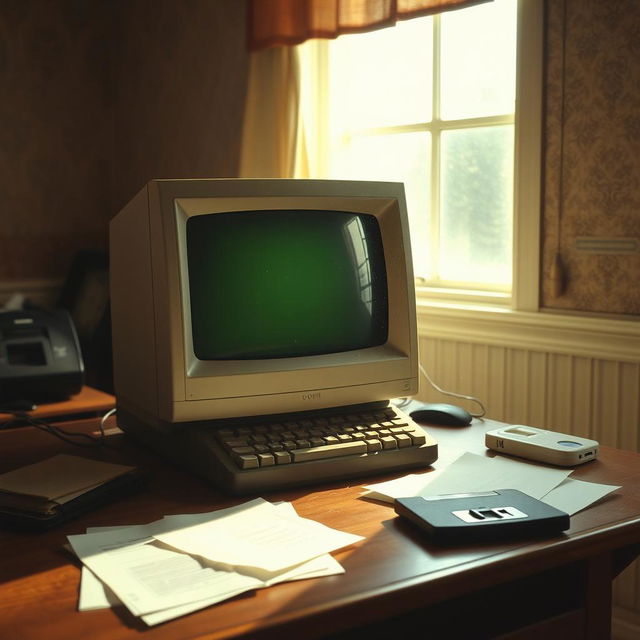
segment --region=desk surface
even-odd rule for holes
[[[115,400],[114,396],[89,386],[83,386],[79,393],[65,400],[38,405],[35,410],[28,412],[29,417],[48,420],[53,419],[58,420],[80,416],[87,417],[97,416],[115,407]],[[10,419],[12,415],[0,413],[0,422]]]
[[[77,613],[80,567],[63,548],[67,534],[82,533],[87,526],[146,523],[168,514],[207,511],[244,501],[222,495],[208,485],[160,461],[155,455],[135,448],[124,436],[114,436],[113,449],[81,451],[29,427],[0,432],[0,473],[61,452],[138,465],[151,472],[151,484],[136,493],[49,532],[28,534],[0,531],[0,638],[37,639],[107,638],[117,640],[143,636],[148,639],[257,637],[310,638],[341,632],[348,638],[350,628],[372,623],[380,630],[385,619],[418,613],[426,627],[434,630],[436,608],[458,624],[446,603],[479,602],[479,592],[493,598],[513,591],[517,580],[538,579],[539,591],[576,591],[566,576],[587,588],[585,597],[602,604],[599,611],[587,606],[567,619],[567,628],[582,630],[580,637],[607,637],[597,633],[608,625],[606,607],[610,605],[610,578],[631,561],[640,548],[640,455],[601,447],[600,459],[576,469],[573,477],[623,486],[620,490],[572,518],[569,533],[551,539],[440,548],[433,545],[411,526],[396,519],[392,507],[360,498],[363,484],[338,484],[263,495],[267,500],[291,500],[299,514],[338,529],[364,536],[365,540],[334,555],[347,571],[344,575],[287,583],[244,595],[150,629],[122,608]],[[445,453],[453,447],[484,453],[483,433],[500,425],[486,419],[466,428],[427,427]],[[94,429],[98,421],[76,423],[75,428]],[[390,476],[366,480],[380,481]],[[538,593],[527,597],[536,600]]]

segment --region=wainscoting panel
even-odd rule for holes
[[[441,389],[479,398],[485,406],[487,417],[514,424],[524,424],[594,438],[604,445],[640,452],[640,362],[634,362],[585,356],[582,349],[576,354],[547,351],[536,348],[514,346],[512,339],[506,345],[483,343],[476,338],[471,340],[431,337],[434,332],[420,337],[421,362],[428,375]],[[617,618],[614,616],[614,638],[633,637],[628,633],[640,633],[635,624],[640,618],[640,563],[635,562],[614,581],[614,601],[619,619],[620,632],[616,633]],[[478,411],[478,406],[473,402],[444,395],[433,389],[423,376],[419,397],[425,400],[455,403],[463,406],[473,413]]]
[[[481,400],[491,418],[510,423],[519,423],[566,432],[596,439],[603,444],[623,449],[640,451],[640,363],[619,362],[562,354],[548,353],[526,349],[423,337],[420,341],[421,363],[430,377],[441,389],[475,397]],[[424,378],[421,382],[420,398],[432,401],[452,401],[451,397],[432,389]],[[467,400],[455,400],[473,413],[478,410],[477,405]]]

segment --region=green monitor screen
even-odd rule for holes
[[[374,215],[341,211],[296,210],[227,211],[190,217],[186,228],[188,274],[193,344],[196,357],[201,360],[241,360],[298,357],[347,351],[383,345],[388,337],[387,281],[381,234]]]

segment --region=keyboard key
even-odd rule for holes
[[[295,450],[291,452],[294,462],[299,462],[358,454],[367,452],[367,447],[364,442],[355,441],[331,445],[326,445],[321,447]]]
[[[382,450],[382,444],[379,439],[375,438],[370,438],[364,441],[367,446],[367,450],[370,452],[373,452]]]
[[[267,453],[259,453],[257,457],[258,457],[259,464],[261,467],[266,466],[271,466],[275,465],[275,459],[273,454]]]
[[[397,443],[396,439],[392,436],[388,435],[390,436],[384,436],[380,438],[382,445],[385,450],[398,448],[397,447]]]
[[[258,468],[259,464],[258,457],[254,455],[239,455],[234,457],[238,465],[241,469],[245,469]]]
[[[239,455],[250,454],[254,453],[254,448],[250,446],[239,446],[231,449],[231,452],[236,455]]]
[[[237,447],[247,446],[249,443],[247,439],[238,439],[236,438],[232,440],[223,440],[223,445],[230,449],[233,449]]]
[[[291,463],[291,456],[289,452],[285,451],[276,451],[273,453],[276,464],[280,465],[281,464],[286,464]]]
[[[410,436],[406,434],[394,434],[395,440],[396,438],[398,448],[403,448],[412,446],[413,442]]]
[[[259,454],[262,453],[267,453],[271,450],[270,449],[267,445],[261,444],[257,444],[253,446],[253,448],[254,452]]]

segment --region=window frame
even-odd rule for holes
[[[499,121],[514,123],[514,166],[512,274],[511,291],[492,290],[487,292],[480,287],[462,288],[430,285],[418,276],[415,281],[418,307],[426,308],[434,306],[532,311],[539,310],[542,131],[543,44],[544,0],[516,0],[518,4],[517,16],[516,99],[514,120],[500,116],[477,119],[492,124]],[[308,98],[301,110],[300,140],[305,140],[305,167],[297,162],[296,175],[305,177],[311,174],[327,176],[328,170],[329,133],[326,120],[321,114],[327,113],[328,40],[312,40],[298,49],[301,59],[306,58],[306,65],[317,70],[317,74],[301,74],[301,82],[307,82],[301,94]],[[436,125],[441,131],[455,128],[457,121],[438,121]],[[434,68],[438,68],[438,43],[434,41]],[[415,127],[399,125],[391,128],[396,132]],[[314,140],[304,135],[302,131],[315,131]],[[436,169],[432,161],[432,183]]]

